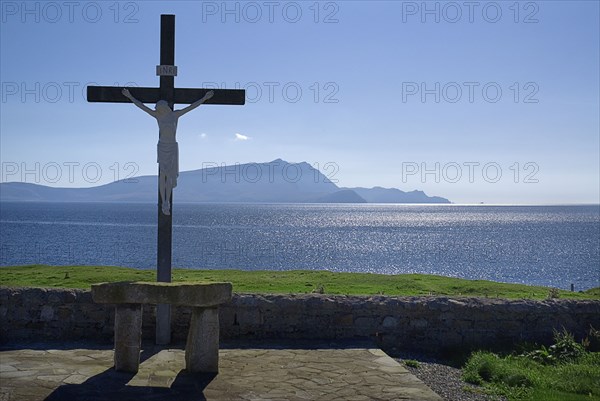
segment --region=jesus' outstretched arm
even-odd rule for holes
[[[193,103],[189,106],[183,109],[175,111],[179,117],[198,107],[214,96],[214,91],[210,90],[212,91],[207,92],[204,97]]]
[[[156,112],[146,106],[141,102],[137,99],[131,95],[130,91],[126,88],[122,89],[122,94],[129,99],[139,108],[154,117],[156,117]]]

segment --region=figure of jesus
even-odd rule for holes
[[[167,102],[163,100],[158,100],[154,111],[132,96],[128,89],[124,88],[121,93],[129,99],[138,107],[156,119],[159,127],[159,140],[157,146],[157,161],[159,165],[159,191],[162,202],[162,213],[166,215],[170,215],[170,196],[173,188],[177,187],[177,180],[179,173],[178,143],[176,141],[176,130],[179,117],[196,108],[214,96],[214,91],[210,91],[202,98],[183,109],[179,110],[171,110]]]

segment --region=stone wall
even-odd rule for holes
[[[523,341],[550,342],[554,329],[564,328],[581,338],[591,325],[600,329],[600,301],[546,300],[504,300],[477,298],[353,296],[307,295],[258,295],[236,294],[231,302],[219,308],[222,339],[331,340],[359,340],[372,339],[385,349],[406,348],[438,352],[453,348],[497,347]],[[73,340],[90,339],[111,342],[115,309],[111,306],[93,303],[90,291],[63,289],[16,288],[0,287],[0,342],[51,340]],[[190,314],[188,308],[173,308],[173,338],[177,341],[185,341]],[[153,306],[144,306],[144,340],[154,338]]]

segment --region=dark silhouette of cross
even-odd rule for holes
[[[174,78],[176,74],[175,59],[175,15],[161,15],[160,64],[157,68],[157,75],[160,75],[160,87],[136,87],[128,88],[132,95],[143,103],[156,103],[160,100],[166,100],[172,111],[175,104],[191,104],[200,99],[210,90],[214,91],[214,96],[203,104],[238,105],[245,105],[245,90],[174,88]],[[171,282],[172,228],[172,197],[170,202],[171,208],[169,216],[162,213],[162,200],[159,193],[158,200],[158,232],[157,255],[157,282]],[[104,102],[131,103],[129,99],[122,94],[123,87],[105,86],[87,86],[87,102]],[[158,305],[156,313],[156,344],[168,344],[170,340],[170,305]]]

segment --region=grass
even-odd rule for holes
[[[486,297],[516,299],[544,299],[548,297],[549,288],[545,287],[501,283],[479,280],[469,280],[431,275],[417,274],[386,275],[362,273],[337,273],[326,271],[306,271],[302,270],[280,271],[203,270],[181,269],[174,269],[172,274],[173,282],[199,281],[204,282],[232,282],[236,293],[270,293],[281,294],[318,292],[327,294],[413,296],[434,295]],[[94,283],[121,281],[155,281],[155,270],[142,270],[130,268],[103,266],[63,266],[29,265],[23,266],[0,267],[0,286],[15,286],[75,288],[87,289]],[[560,290],[558,295],[562,298],[581,299],[600,298],[600,288],[581,293]]]
[[[600,400],[600,353],[586,351],[582,345],[577,343],[569,333],[555,333],[555,345],[549,348],[542,347],[544,354],[548,349],[555,358],[543,360],[538,359],[540,350],[523,354],[502,356],[486,351],[478,351],[472,354],[463,369],[463,379],[470,383],[482,385],[488,394],[501,395],[505,397],[510,401],[522,400],[573,401],[585,401]]]
[[[583,401],[600,400],[600,353],[593,353],[589,352],[575,361],[551,365],[545,365],[522,356],[511,356],[501,357],[490,352],[480,351],[473,354],[464,369],[464,379],[470,383],[483,384],[490,394],[503,395],[510,400],[538,400]]]
[[[418,369],[420,366],[419,362],[415,360],[407,359],[408,360],[403,360],[404,364],[409,367],[416,368]]]

